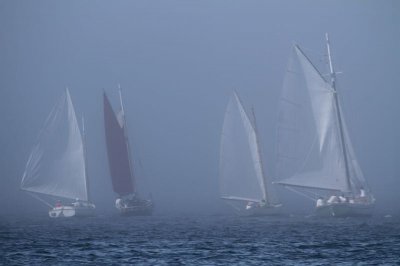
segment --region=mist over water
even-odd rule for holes
[[[91,1],[18,1],[6,0],[0,2],[0,149],[0,225],[1,263],[10,264],[28,263],[87,262],[94,261],[159,264],[219,264],[245,261],[256,266],[267,260],[277,264],[316,263],[337,263],[340,255],[346,263],[367,260],[378,263],[400,263],[393,254],[400,253],[395,240],[399,238],[400,164],[399,88],[400,48],[400,5],[398,1],[198,1]],[[347,220],[315,221],[307,218],[314,210],[315,203],[278,186],[277,193],[284,206],[284,213],[302,218],[248,219],[235,217],[231,208],[219,199],[219,149],[224,112],[233,89],[239,93],[246,109],[255,108],[266,174],[276,179],[276,135],[278,104],[291,47],[296,42],[319,64],[324,64],[325,52],[324,34],[329,33],[333,58],[338,75],[338,89],[351,139],[360,165],[376,199],[375,217],[370,220]],[[87,146],[87,164],[92,200],[96,205],[98,216],[90,219],[54,221],[47,219],[48,207],[19,189],[26,162],[47,116],[66,87],[69,89],[78,119],[85,115]],[[118,105],[118,83],[122,86],[126,117],[134,164],[135,177],[143,197],[152,197],[155,203],[154,217],[125,219],[118,217],[108,169],[103,121],[102,94],[106,92],[114,106]],[[59,258],[72,249],[71,256]]]

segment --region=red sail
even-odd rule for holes
[[[124,133],[124,125],[121,126],[105,93],[104,94],[104,113],[105,131],[107,150],[110,172],[114,191],[120,195],[126,195],[134,192],[132,177],[129,160],[128,148]]]

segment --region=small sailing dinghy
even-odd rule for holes
[[[50,207],[49,215],[51,218],[93,216],[95,211],[95,205],[89,202],[89,185],[87,173],[86,160],[84,124],[83,127],[83,138],[79,128],[74,109],[68,89],[66,89],[60,100],[50,113],[39,136],[38,142],[34,148],[28,160],[21,184],[21,189],[27,192]],[[54,206],[50,204],[48,199],[53,199],[55,198],[59,199]],[[62,199],[72,203],[66,204],[61,203]]]
[[[233,93],[226,109],[221,138],[220,155],[220,197],[235,209],[240,215],[253,216],[276,215],[280,213],[281,204],[278,204],[270,181],[265,174],[262,160],[262,156],[258,138],[255,116],[253,111],[253,124],[250,120],[237,94]]]
[[[357,160],[349,135],[340,101],[336,87],[336,75],[332,63],[328,35],[326,35],[329,73],[328,80],[319,71],[298,45],[294,45],[284,82],[280,104],[278,138],[278,157],[277,172],[282,178],[278,183],[289,189],[312,199],[316,202],[316,214],[320,216],[333,216],[337,217],[358,216],[368,216],[372,214],[375,199],[371,193]]]
[[[130,153],[130,148],[126,130],[126,122],[122,99],[121,89],[119,89],[120,103],[121,111],[117,114],[114,112],[110,102],[106,94],[103,95],[104,115],[106,142],[110,173],[112,183],[114,192],[118,194],[115,204],[121,215],[132,216],[140,216],[151,215],[153,211],[153,201],[140,198],[136,190]]]

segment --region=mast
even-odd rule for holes
[[[85,172],[85,185],[87,197],[87,201],[90,202],[89,182],[88,178],[87,163],[87,156],[86,137],[85,124],[84,117],[82,114],[82,132],[83,152],[84,162],[85,168],[84,166]]]
[[[347,151],[344,138],[343,127],[342,116],[341,111],[339,107],[339,102],[336,87],[336,74],[333,67],[330,50],[330,45],[328,35],[328,33],[326,33],[326,39],[328,56],[328,60],[329,64],[331,81],[331,85],[334,91],[335,106],[336,106],[337,115],[339,127],[341,141],[344,158],[345,166],[346,178],[346,182],[349,190],[351,191],[351,187],[350,176],[348,161],[347,155]]]
[[[132,159],[130,145],[129,140],[127,136],[127,126],[125,116],[124,108],[122,98],[122,89],[120,85],[121,84],[118,84],[119,94],[121,108],[123,125],[124,126],[123,131],[124,136],[127,148],[128,156],[129,168],[132,175],[131,178],[132,178],[133,186],[134,193],[136,194],[136,188],[134,175],[132,163]]]
[[[262,176],[263,186],[265,193],[265,199],[268,204],[270,204],[269,198],[268,197],[267,182],[264,169],[262,153],[260,149],[260,145],[259,141],[257,124],[254,109],[252,106],[252,113],[254,124],[254,128],[256,139],[257,150],[259,157],[259,162],[261,170]]]

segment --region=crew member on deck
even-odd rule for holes
[[[347,201],[344,195],[342,194],[343,195],[339,196],[339,200],[341,203],[345,203]]]
[[[246,206],[246,210],[248,210],[254,207],[254,202],[250,201],[249,201]]]
[[[339,201],[338,197],[335,195],[333,195],[328,199],[327,203],[331,204],[334,203],[338,203]]]
[[[123,207],[122,204],[122,199],[121,198],[117,198],[115,204],[115,205],[117,209],[121,209]]]
[[[321,197],[320,196],[316,202],[316,207],[321,207],[325,205],[325,202],[323,198]]]
[[[360,196],[361,198],[366,197],[366,195],[365,191],[363,187],[361,187],[360,190]]]
[[[71,204],[75,207],[80,207],[81,203],[78,197],[77,199],[76,197],[75,202],[74,202]]]

